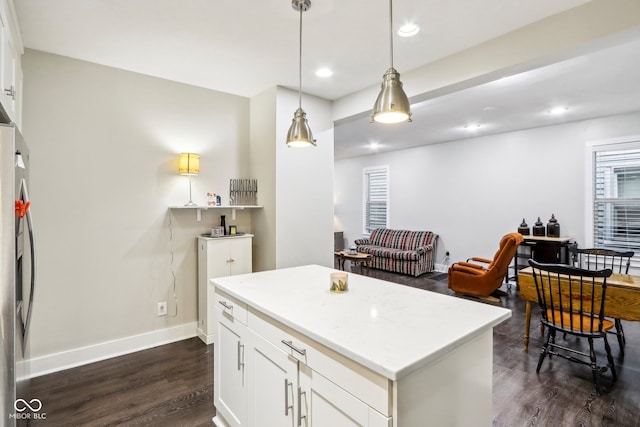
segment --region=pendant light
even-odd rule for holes
[[[287,145],[290,147],[306,147],[315,146],[316,144],[306,118],[306,114],[301,107],[302,79],[302,13],[311,7],[311,0],[292,0],[292,8],[300,13],[299,35],[299,106],[295,113],[287,135]]]
[[[409,100],[402,87],[402,83],[400,80],[400,75],[393,66],[393,31],[392,0],[389,0],[389,21],[390,43],[390,52],[391,66],[384,74],[380,92],[376,100],[373,108],[371,117],[372,121],[383,123],[396,123],[404,121],[412,121],[411,116]]]

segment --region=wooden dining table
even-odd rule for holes
[[[640,321],[640,276],[624,274],[612,274],[607,280],[607,287],[605,301],[605,316],[618,319],[632,321]],[[526,302],[526,312],[524,338],[524,346],[525,352],[528,348],[532,303],[538,303],[538,297],[531,267],[527,267],[518,272],[518,283],[520,298]]]

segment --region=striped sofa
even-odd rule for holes
[[[438,235],[428,231],[418,231],[396,230],[382,228],[373,230],[369,238],[355,240],[357,251],[372,255],[371,267],[378,269],[416,276],[433,271],[436,246]]]

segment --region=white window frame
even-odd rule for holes
[[[390,224],[390,169],[388,165],[368,167],[363,168],[362,201],[362,234],[366,237],[370,236],[370,233],[367,229],[367,201],[369,192],[368,183],[368,175],[372,173],[377,173],[384,172],[386,175],[386,222],[385,227],[388,228]]]
[[[595,243],[594,230],[594,194],[595,190],[594,186],[595,182],[595,152],[624,150],[631,149],[640,149],[640,135],[629,136],[605,140],[591,141],[587,142],[585,154],[585,247],[594,247]],[[633,267],[640,266],[640,251],[636,251],[632,263]]]

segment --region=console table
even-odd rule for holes
[[[558,237],[536,236],[523,236],[524,240],[520,245],[514,258],[513,265],[514,272],[513,276],[509,276],[506,280],[513,279],[518,286],[518,271],[528,266],[527,259],[531,258],[538,262],[545,263],[556,263],[571,264],[570,253],[570,248],[574,243],[573,237]]]

